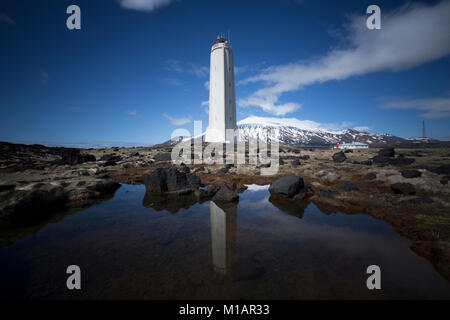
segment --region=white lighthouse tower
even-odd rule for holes
[[[226,142],[226,129],[236,129],[236,110],[233,51],[228,39],[222,37],[218,37],[211,49],[210,62],[210,88],[209,111],[209,124],[206,130],[205,139],[206,142]]]

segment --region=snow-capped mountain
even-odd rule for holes
[[[239,130],[239,141],[246,141],[258,138],[267,141],[274,141],[278,140],[279,144],[298,146],[331,146],[340,143],[362,142],[372,146],[415,146],[429,144],[443,143],[442,141],[426,138],[414,138],[406,139],[388,134],[374,134],[353,129],[338,130],[331,125],[325,125],[309,120],[301,120],[294,118],[272,118],[251,116],[237,123]],[[169,140],[161,145],[173,145],[183,140],[187,140],[193,137],[177,137],[173,141]],[[199,139],[204,138],[204,135],[199,135],[193,139]]]
[[[333,127],[324,125],[308,120],[300,120],[293,118],[269,118],[252,116],[238,122],[239,134],[240,140],[248,141],[249,138],[256,139],[258,136],[264,140],[269,139],[277,139],[280,144],[302,146],[327,146],[341,143],[360,142],[375,146],[400,145],[409,144],[424,143],[424,140],[414,139],[405,139],[388,134],[373,134],[352,129],[338,130],[333,130]],[[427,140],[428,143],[436,140]]]

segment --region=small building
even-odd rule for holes
[[[335,148],[344,149],[366,149],[369,147],[368,144],[363,143],[359,142],[352,142],[350,143],[345,143],[337,144],[333,147]]]

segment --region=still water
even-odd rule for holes
[[[396,234],[389,224],[365,215],[324,214],[312,203],[304,210],[291,210],[287,213],[269,201],[268,186],[251,186],[242,194],[237,205],[220,207],[211,201],[186,205],[182,208],[167,203],[169,210],[147,206],[153,200],[145,197],[145,186],[122,185],[112,200],[70,215],[0,249],[0,298],[53,299],[341,299],[450,298],[450,283],[436,272],[429,261],[418,256],[410,250],[410,241]],[[82,289],[70,291],[66,287],[66,268],[70,265],[77,265],[81,267]],[[381,266],[381,290],[368,290],[366,286],[366,267],[373,264]]]

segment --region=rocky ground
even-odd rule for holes
[[[280,165],[278,173],[273,176],[260,175],[263,165],[185,165],[173,166],[170,161],[171,146],[162,146],[135,148],[84,149],[50,148],[38,145],[29,146],[0,143],[0,245],[5,245],[24,233],[31,232],[47,221],[52,213],[73,212],[79,209],[111,198],[121,183],[136,184],[146,183],[147,191],[143,204],[158,210],[178,211],[180,207],[187,207],[199,201],[213,200],[224,205],[228,202],[237,201],[246,184],[272,184],[270,202],[285,211],[301,217],[306,206],[312,202],[328,215],[337,212],[352,214],[367,214],[390,223],[398,233],[412,240],[412,249],[418,254],[427,258],[442,275],[450,280],[450,187],[448,183],[450,175],[450,147],[417,149],[411,148],[382,149],[374,148],[341,152],[327,148],[314,148],[280,147]],[[14,232],[20,224],[22,233]]]

